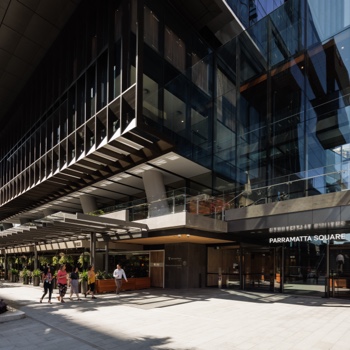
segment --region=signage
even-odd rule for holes
[[[270,233],[288,232],[307,231],[309,230],[326,229],[342,228],[346,227],[346,221],[333,221],[335,222],[317,223],[313,224],[293,225],[288,226],[270,227],[269,230]]]
[[[344,240],[345,238],[345,233],[341,233],[343,234],[327,234],[323,235],[305,236],[282,237],[270,237],[269,239],[269,243],[280,243],[301,242],[319,241],[340,240]]]

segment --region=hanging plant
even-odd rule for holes
[[[60,258],[57,256],[53,256],[52,258],[52,262],[53,266],[57,266],[59,263]]]
[[[89,263],[90,259],[90,253],[86,252],[84,252],[79,256],[78,263],[81,267],[85,266],[83,265]]]
[[[69,255],[67,255],[66,258],[66,263],[71,264],[69,265],[74,265],[74,260],[73,256]]]
[[[28,259],[28,265],[31,265],[33,263],[34,259],[31,255]]]
[[[43,266],[47,266],[49,264],[49,260],[48,258],[44,256],[40,256],[39,259],[40,264]]]
[[[66,264],[67,262],[67,258],[65,254],[64,253],[60,253],[60,257],[58,262],[62,265],[62,264]]]

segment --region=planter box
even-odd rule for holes
[[[150,288],[150,278],[148,277],[144,277],[140,278],[128,278],[128,282],[127,282],[123,280],[122,289],[122,291],[131,290],[136,290]],[[105,280],[96,280],[96,293],[101,293],[114,292],[116,291],[116,287],[115,280],[113,279],[107,279]]]
[[[146,289],[150,288],[150,277],[143,277],[141,278],[133,278],[129,280],[128,278],[128,281],[132,280],[133,282],[134,280],[135,285],[135,289],[138,290],[142,289]]]
[[[95,287],[96,285],[96,293],[100,293],[115,292],[116,288],[115,280],[113,279],[107,279],[103,280],[96,280]]]

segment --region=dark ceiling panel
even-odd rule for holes
[[[57,1],[39,0],[0,0],[0,65],[1,69],[0,74],[0,120],[4,117],[30,76],[54,41],[60,31],[71,16],[81,0],[61,0]],[[10,94],[4,93],[4,90],[11,90]]]

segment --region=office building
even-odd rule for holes
[[[2,4],[0,35],[1,64],[0,89],[1,106],[0,191],[0,251],[7,271],[12,257],[34,256],[34,264],[42,256],[70,255],[76,258],[86,251],[98,269],[110,271],[119,260],[133,274],[150,276],[151,286],[179,288],[221,287],[346,297],[350,287],[349,210],[350,102],[350,1],[305,0],[271,1],[254,0],[128,1],[67,0],[56,2],[6,0]]]

